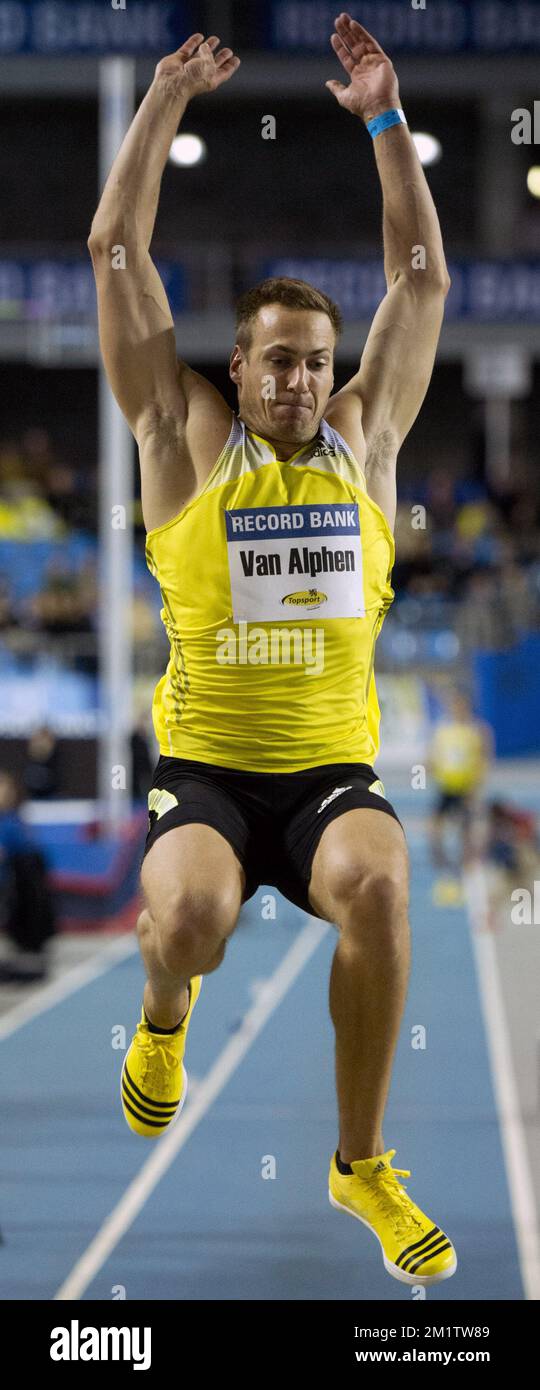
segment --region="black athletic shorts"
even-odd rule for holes
[[[389,814],[402,825],[392,805],[380,792],[368,790],[371,785],[382,786],[374,770],[365,763],[341,763],[325,765],[287,774],[246,771],[162,755],[156,767],[148,804],[158,803],[149,813],[149,826],[143,858],[159,836],[174,827],[199,821],[214,828],[231,844],[245,871],[246,881],[242,902],[250,898],[261,884],[273,886],[301,910],[318,916],[307,897],[314,853],[323,830],[334,818],[351,809],[368,807]],[[159,805],[158,789],[176,798],[177,805],[164,794]]]
[[[459,815],[465,822],[471,818],[472,812],[471,798],[470,794],[464,794],[444,792],[440,791],[435,808],[435,814],[439,816],[448,814],[453,815]]]

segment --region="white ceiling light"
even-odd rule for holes
[[[202,162],[206,158],[207,150],[205,142],[197,135],[185,132],[175,137],[172,144],[169,157],[173,164],[183,167],[190,167]]]
[[[442,155],[442,148],[441,144],[437,138],[425,132],[412,132],[412,138],[416,148],[420,161],[423,166],[427,166],[435,163],[439,161]]]
[[[527,187],[532,196],[536,198],[540,198],[540,165],[530,167],[527,176]]]

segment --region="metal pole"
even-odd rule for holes
[[[102,364],[99,375],[99,553],[100,557],[99,652],[101,726],[99,748],[98,790],[102,822],[111,833],[116,832],[131,813],[132,645],[131,621],[133,582],[133,478],[131,433],[113,397]],[[99,163],[100,191],[104,185],[135,111],[135,62],[124,58],[105,58],[99,65]]]
[[[511,401],[507,395],[502,397],[488,398],[485,403],[486,474],[487,480],[495,486],[509,484],[511,477]]]

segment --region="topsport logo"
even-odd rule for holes
[[[79,1320],[71,1320],[70,1327],[58,1326],[51,1330],[50,1358],[54,1361],[118,1361],[133,1362],[133,1370],[147,1370],[151,1364],[151,1328],[105,1327],[80,1326]]]
[[[296,591],[285,595],[281,601],[283,605],[288,605],[303,608],[309,610],[315,609],[327,601],[327,596],[324,592],[313,589]]]

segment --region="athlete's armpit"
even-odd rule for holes
[[[376,434],[370,442],[366,455],[366,480],[375,478],[390,467],[395,469],[398,449],[398,443],[395,433],[389,429],[385,429]]]
[[[393,429],[383,429],[371,438],[366,452],[366,489],[369,496],[380,508],[384,514],[393,533],[394,530],[397,506],[397,490],[396,471],[398,448],[398,441]]]

